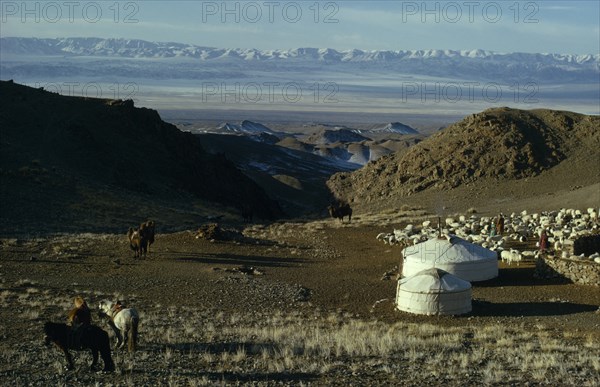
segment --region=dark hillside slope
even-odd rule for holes
[[[231,208],[252,207],[257,215],[270,219],[281,215],[278,205],[267,197],[264,191],[222,156],[208,155],[194,135],[182,132],[172,125],[162,121],[156,111],[135,107],[129,102],[67,97],[9,82],[0,82],[0,125],[1,129],[0,160],[2,183],[2,230],[9,223],[28,216],[65,217],[76,222],[70,212],[73,208],[88,209],[88,216],[96,216],[95,202],[102,196],[140,200],[146,205],[154,201],[180,205],[176,198],[182,198],[207,205],[212,202]]]

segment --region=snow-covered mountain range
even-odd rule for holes
[[[598,114],[600,67],[600,54],[577,55],[565,54],[502,53],[481,50],[406,50],[388,51],[346,50],[340,51],[328,48],[300,48],[285,50],[271,50],[214,48],[180,43],[163,43],[138,40],[90,38],[62,38],[52,39],[5,37],[0,39],[0,74],[3,79],[50,89],[61,94],[87,95],[138,100],[138,105],[159,109],[217,109],[228,108],[312,111],[316,110],[397,112],[399,108],[422,113],[464,114],[495,106],[523,105],[527,108],[541,107],[572,110],[590,114]],[[378,129],[395,132],[394,127]]]
[[[132,39],[72,38],[60,38],[54,39],[7,37],[0,39],[1,52],[24,55],[46,55],[101,56],[135,58],[161,58],[184,57],[208,60],[231,58],[248,61],[281,60],[295,59],[326,62],[389,62],[405,60],[478,60],[512,62],[534,62],[540,65],[591,65],[597,69],[600,62],[600,54],[571,55],[565,54],[498,53],[479,49],[471,50],[406,50],[386,51],[372,50],[368,51],[356,49],[339,51],[329,48],[300,48],[285,50],[264,50],[235,48],[231,49],[206,47],[172,42],[153,42]]]

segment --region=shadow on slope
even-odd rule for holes
[[[131,101],[116,101],[63,96],[6,81],[0,83],[3,102],[0,106],[0,124],[3,130],[0,145],[1,210],[0,235],[14,232],[35,233],[81,230],[116,229],[153,217],[162,225],[172,229],[179,227],[178,214],[184,222],[191,222],[209,211],[235,213],[244,206],[252,207],[255,215],[264,219],[273,219],[282,215],[280,208],[263,190],[222,155],[208,155],[194,135],[182,132],[172,125],[162,121],[156,111],[134,107]]]

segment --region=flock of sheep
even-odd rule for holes
[[[412,224],[408,224],[404,229],[396,229],[391,233],[380,233],[375,238],[387,244],[408,246],[426,241],[439,235],[455,235],[477,245],[498,252],[501,259],[509,264],[513,262],[519,263],[524,258],[536,258],[540,253],[540,249],[520,251],[506,247],[509,241],[515,241],[526,242],[539,239],[542,231],[546,231],[548,238],[548,250],[554,250],[557,255],[560,250],[562,258],[569,258],[575,239],[600,232],[600,224],[598,220],[600,209],[588,208],[587,211],[569,209],[529,214],[526,210],[519,213],[513,213],[508,216],[489,217],[467,216],[462,215],[457,218],[449,217],[438,227],[429,220],[423,221],[420,228]],[[588,257],[580,256],[576,258],[590,260],[600,263],[600,254],[596,252]],[[497,221],[500,217],[504,217],[504,225],[502,234],[496,232]]]

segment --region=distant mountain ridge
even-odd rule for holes
[[[585,54],[581,55],[549,53],[500,53],[481,49],[467,50],[442,50],[438,49],[416,50],[365,50],[355,49],[338,51],[330,48],[298,48],[286,50],[266,50],[234,48],[218,48],[171,42],[153,42],[135,39],[99,38],[39,38],[5,37],[0,39],[2,53],[26,55],[52,55],[99,56],[134,58],[162,58],[183,57],[210,60],[225,58],[232,58],[250,61],[302,59],[326,62],[388,62],[408,60],[434,60],[448,59],[489,60],[509,62],[535,61],[540,64],[563,64],[576,65],[595,64],[597,70],[600,63],[600,54]]]
[[[384,126],[375,128],[370,130],[370,132],[388,133],[405,134],[418,134],[419,132],[415,129],[407,125],[403,124],[399,122],[393,122]]]
[[[264,125],[260,123],[254,122],[248,120],[244,120],[239,124],[235,124],[227,122],[219,126],[218,131],[225,132],[233,133],[252,134],[257,134],[266,133],[270,134],[275,133],[271,129]]]

